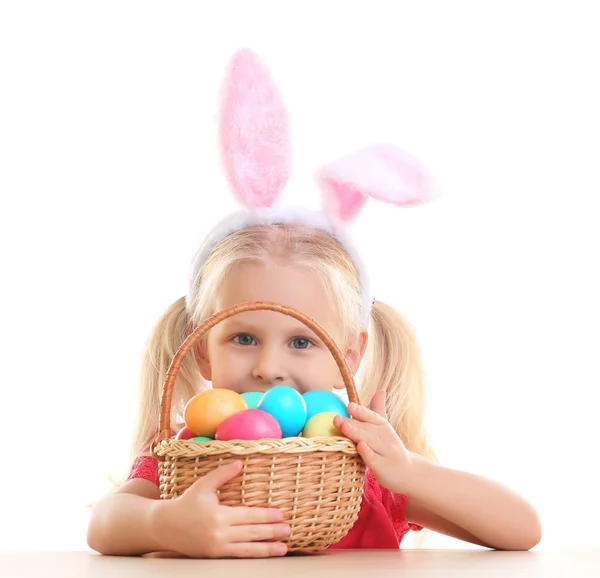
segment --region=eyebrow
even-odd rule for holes
[[[260,327],[256,324],[250,323],[246,321],[242,321],[238,319],[230,318],[222,321],[217,327],[221,326],[220,327],[228,331],[235,330],[235,331],[246,332],[251,333]]]

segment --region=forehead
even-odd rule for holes
[[[219,310],[239,303],[250,301],[271,301],[292,307],[306,314],[329,331],[338,331],[336,316],[324,285],[318,275],[304,267],[268,262],[247,262],[235,266],[225,278],[218,295],[217,306]],[[243,313],[230,318],[232,321],[236,319],[250,321],[259,319],[267,315],[271,316],[270,322],[277,318],[297,324],[298,322],[291,318],[274,312],[259,311]]]

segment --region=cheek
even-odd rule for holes
[[[343,383],[340,372],[336,363],[329,351],[327,349],[320,351],[311,360],[301,364],[300,369],[304,381],[309,389],[332,390],[334,385]]]
[[[250,357],[246,352],[227,347],[221,347],[214,349],[211,358],[211,366],[213,374],[213,380],[225,381],[229,383],[234,383],[239,380],[248,373],[252,365]]]

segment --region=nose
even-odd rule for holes
[[[284,356],[274,348],[262,348],[258,356],[256,357],[252,375],[255,379],[260,381],[267,385],[278,384],[285,382],[288,378],[288,374],[285,368],[285,363]]]

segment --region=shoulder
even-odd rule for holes
[[[364,496],[367,501],[372,502],[379,502],[392,524],[400,540],[409,530],[420,531],[423,527],[408,521],[407,513],[409,498],[403,494],[396,494],[385,488],[380,484],[370,470],[367,470],[365,478],[365,489]]]
[[[159,469],[157,460],[149,453],[142,453],[136,457],[132,464],[129,474],[126,481],[137,479],[145,479],[154,483],[158,486],[159,484]]]
[[[159,471],[158,462],[152,455],[150,451],[150,445],[147,445],[141,453],[137,455],[133,462],[128,476],[126,481],[142,478],[152,482],[158,486],[159,486]],[[176,435],[177,431],[171,429],[170,432],[171,438]]]

